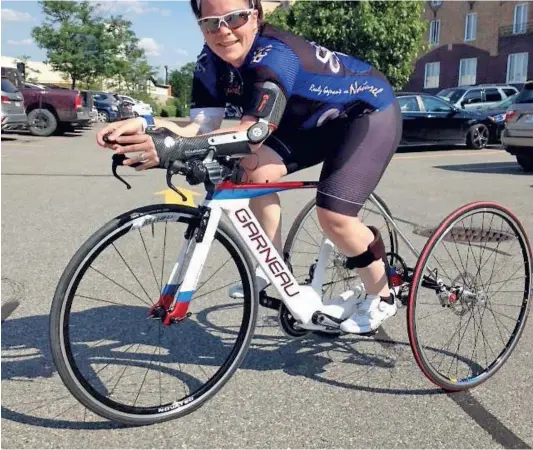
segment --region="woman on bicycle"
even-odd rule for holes
[[[397,308],[389,288],[384,261],[384,245],[378,230],[368,228],[358,218],[359,211],[380,180],[400,141],[402,129],[402,117],[391,86],[383,75],[367,63],[350,56],[334,52],[290,33],[280,31],[264,22],[260,0],[191,0],[191,6],[205,39],[205,45],[197,61],[192,88],[191,123],[183,128],[161,119],[149,124],[143,117],[109,125],[97,133],[98,144],[121,153],[141,152],[125,164],[142,163],[136,170],[167,166],[182,149],[205,145],[205,134],[233,134],[239,136],[259,121],[268,124],[269,136],[259,144],[250,145],[251,153],[240,161],[248,181],[258,183],[276,182],[286,175],[323,162],[317,193],[317,213],[322,230],[348,258],[347,267],[357,269],[364,285],[364,294],[355,294],[347,300],[353,304],[340,326],[344,332],[367,333],[376,329],[388,318],[396,314]],[[278,193],[250,199],[250,206],[270,239],[281,254],[281,211]],[[239,125],[220,129],[227,103],[241,108],[243,115]],[[143,132],[148,124],[164,130],[172,139],[156,139]],[[259,291],[269,285],[266,277],[259,268],[256,273]],[[229,295],[238,296],[243,294],[236,286]],[[105,143],[102,138],[109,132],[112,143]]]

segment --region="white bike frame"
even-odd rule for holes
[[[203,207],[209,208],[209,214],[202,241],[197,243],[194,233],[183,247],[163,293],[176,292],[173,316],[185,317],[189,304],[193,297],[223,212],[227,216],[233,227],[257,263],[261,267],[283,302],[297,321],[311,329],[316,328],[311,324],[312,315],[322,307],[322,288],[323,272],[334,244],[325,237],[322,242],[319,259],[312,285],[304,286],[299,284],[248,206],[250,197],[233,199],[217,199],[216,192],[213,199],[204,201]],[[256,195],[264,195],[271,192],[262,186],[261,192]],[[250,276],[254,276],[253,271]]]
[[[278,293],[281,300],[302,328],[311,329],[323,329],[320,325],[312,323],[313,315],[323,307],[322,292],[325,268],[335,244],[326,237],[323,237],[311,285],[300,285],[294,277],[281,256],[268,237],[248,205],[251,198],[289,189],[316,188],[316,182],[290,182],[267,184],[236,184],[225,182],[218,186],[216,190],[204,200],[201,208],[208,208],[209,214],[201,242],[197,242],[195,235],[191,236],[181,251],[178,260],[173,269],[168,282],[161,295],[161,304],[169,305],[175,301],[171,316],[179,320],[185,317],[194,294],[223,212],[228,217],[234,229],[242,240],[244,244]],[[373,201],[385,218],[396,230],[414,254],[418,257],[418,253],[392,219],[377,201]],[[372,194],[369,199],[375,200]]]

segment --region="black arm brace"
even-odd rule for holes
[[[250,127],[247,131],[239,132],[229,132],[193,137],[183,137],[176,134],[166,128],[160,128],[146,131],[152,137],[156,151],[160,160],[159,168],[168,168],[175,161],[180,161],[184,162],[193,159],[203,159],[212,151],[215,156],[224,156],[245,155],[251,153],[250,144],[256,144],[266,139],[269,133],[268,125],[263,122],[258,122]]]

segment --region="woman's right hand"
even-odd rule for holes
[[[115,150],[116,143],[114,143],[119,136],[126,135],[141,134],[143,130],[143,126],[142,121],[138,118],[134,118],[122,121],[109,124],[97,133],[97,142],[99,146]],[[109,143],[104,142],[103,137],[111,132],[108,138]]]

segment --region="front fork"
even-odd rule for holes
[[[190,224],[185,234],[185,243],[181,250],[177,261],[173,268],[167,284],[163,288],[158,301],[152,306],[149,312],[149,317],[161,319],[166,326],[183,320],[190,316],[188,309],[196,288],[221,217],[221,208],[211,209],[201,206],[199,218]]]

